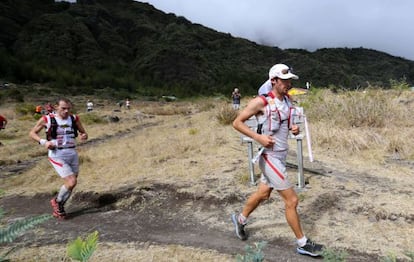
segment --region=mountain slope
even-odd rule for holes
[[[160,11],[148,4],[126,0],[88,0],[79,1],[75,4],[45,0],[26,1],[22,0],[9,0],[0,2],[0,56],[4,62],[0,67],[0,78],[18,82],[29,81],[51,83],[52,87],[59,91],[66,91],[68,86],[84,86],[76,91],[93,93],[97,90],[116,90],[122,93],[135,93],[146,95],[165,93],[173,93],[180,96],[219,93],[228,94],[236,85],[246,92],[253,93],[267,77],[267,71],[274,63],[283,62],[293,66],[300,79],[296,84],[303,86],[306,80],[317,86],[333,85],[348,88],[355,88],[369,84],[387,86],[390,80],[405,78],[407,82],[413,83],[414,77],[414,62],[380,52],[361,48],[353,49],[322,49],[312,52],[295,49],[282,50],[276,47],[261,46],[253,42],[216,31],[191,22],[182,17]]]

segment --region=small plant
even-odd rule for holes
[[[395,262],[400,261],[397,257],[397,255],[391,252],[389,252],[387,256],[381,259],[381,262]],[[410,259],[406,261],[408,261],[414,262],[414,251],[410,251],[412,252],[407,252],[403,253]],[[405,261],[407,260],[403,260]]]
[[[96,231],[87,236],[85,240],[83,240],[79,237],[68,245],[67,249],[67,253],[69,257],[75,260],[85,262],[83,261],[88,261],[89,259],[93,254],[97,247],[98,239],[98,231]]]
[[[407,90],[411,87],[410,86],[407,82],[405,77],[404,77],[399,80],[397,80],[391,79],[390,82],[391,88],[397,90],[401,91],[402,90]]]
[[[198,130],[197,128],[192,128],[190,129],[189,130],[189,134],[191,135],[195,135],[200,132]]]
[[[18,221],[10,225],[5,228],[1,228],[0,231],[0,243],[13,242],[15,238],[16,238],[23,232],[28,230],[41,223],[45,222],[45,221],[50,219],[52,216],[48,214],[43,214],[45,215],[41,215],[24,219]],[[4,211],[1,211],[0,214],[1,216],[4,215]]]
[[[306,195],[302,193],[301,193],[299,194],[298,195],[299,201],[302,202],[306,199]]]
[[[267,242],[263,241],[256,243],[254,243],[254,246],[246,245],[245,250],[246,250],[246,254],[243,256],[239,254],[237,255],[236,260],[238,262],[260,262],[264,261],[264,258],[265,256],[262,250],[266,246]]]
[[[397,262],[397,256],[393,253],[390,253],[380,261],[384,262]]]
[[[405,255],[410,258],[410,261],[413,262],[414,262],[414,251],[410,251],[412,252],[406,252]]]
[[[41,215],[20,220],[12,224],[5,227],[0,227],[0,243],[9,243],[13,242],[16,238],[24,232],[50,219],[52,216],[48,214],[43,214],[45,215]],[[7,261],[6,257],[15,249],[13,248],[3,254],[0,254],[0,261]],[[5,212],[1,207],[0,210],[0,220],[4,216]]]
[[[239,180],[241,184],[246,184],[250,182],[250,175],[247,173],[243,173],[240,177],[239,175]]]
[[[345,251],[341,250],[336,250],[328,248],[324,248],[322,253],[323,259],[323,261],[334,262],[345,262],[348,255],[349,254]]]

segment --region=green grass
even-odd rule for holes
[[[342,250],[337,250],[329,248],[325,248],[323,251],[322,255],[323,257],[323,261],[330,262],[345,262],[347,257],[348,257],[348,253],[346,251]]]

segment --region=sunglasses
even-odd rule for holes
[[[293,68],[287,68],[289,69],[285,69],[281,70],[281,73],[284,75],[289,73],[293,73]]]

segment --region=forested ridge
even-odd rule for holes
[[[59,92],[117,95],[133,94],[147,96],[163,94],[173,94],[179,96],[189,96],[219,94],[228,94],[236,85],[246,93],[254,93],[257,88],[267,77],[268,70],[274,63],[281,62],[292,66],[301,79],[294,84],[303,87],[308,80],[313,86],[324,87],[336,86],[340,88],[351,89],[372,86],[389,87],[391,79],[398,80],[403,79],[411,85],[414,81],[414,61],[392,56],[383,52],[362,48],[325,48],[310,52],[300,49],[287,49],[265,46],[193,23],[183,17],[165,13],[148,4],[129,0],[78,0],[77,3],[57,2],[50,0],[8,0],[0,2],[0,80],[18,83],[44,83]]]

